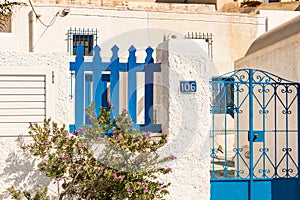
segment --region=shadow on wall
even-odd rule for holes
[[[0,195],[0,199],[8,199],[10,195],[7,189],[13,186],[17,189],[25,189],[30,192],[37,188],[37,186],[43,187],[50,185],[50,180],[38,170],[35,164],[37,160],[31,156],[27,151],[26,153],[24,149],[25,143],[25,139],[27,142],[27,138],[24,138],[20,136],[13,141],[17,147],[14,151],[9,153],[5,161],[2,161],[5,165],[3,170],[0,175],[0,178],[2,186]]]

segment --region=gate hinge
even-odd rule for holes
[[[55,79],[54,71],[52,71],[52,84],[54,84],[54,77]]]

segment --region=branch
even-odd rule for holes
[[[62,200],[64,195],[66,195],[73,186],[75,181],[79,175],[81,173],[78,172],[69,185],[66,189],[66,190],[61,193],[59,197],[59,200]]]

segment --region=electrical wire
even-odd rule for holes
[[[59,12],[56,13],[56,14],[52,19],[48,25],[46,24],[42,21],[41,20],[34,8],[33,4],[32,4],[31,0],[29,0],[29,3],[32,9],[32,10],[34,13],[36,17],[36,19],[38,19],[41,24],[47,28],[52,27],[50,26],[54,25],[55,21],[56,21],[57,17],[59,14]]]

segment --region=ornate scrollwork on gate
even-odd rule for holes
[[[212,91],[211,112],[212,116],[211,139],[211,178],[250,178],[251,175],[254,178],[281,178],[298,177],[298,128],[299,83],[292,82],[275,75],[262,70],[254,69],[240,69],[212,79],[211,84],[213,85],[212,90],[217,88],[219,90]],[[219,144],[224,148],[223,154],[217,151]],[[262,134],[253,135],[253,131],[258,131]]]

